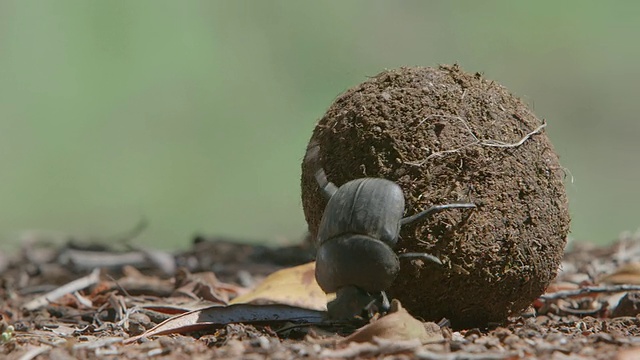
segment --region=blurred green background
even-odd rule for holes
[[[638,165],[640,122],[636,119],[640,79],[640,2],[518,1],[38,1],[3,0],[0,4],[0,231],[4,247],[13,245],[32,230],[97,238],[123,232],[145,216],[151,224],[138,243],[166,248],[187,247],[193,233],[221,234],[254,241],[289,242],[299,240],[307,227],[302,214],[299,185],[300,161],[315,123],[338,94],[386,68],[456,62],[469,72],[483,72],[487,78],[497,80],[530,104],[539,117],[548,119],[547,132],[575,181],[567,181],[573,218],[572,238],[600,242],[613,241],[622,230],[635,231],[640,225],[638,214],[640,173]]]

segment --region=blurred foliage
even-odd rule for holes
[[[301,209],[299,184],[300,162],[315,122],[339,93],[386,68],[457,62],[470,72],[481,72],[501,83],[531,104],[536,114],[549,120],[547,131],[575,181],[567,181],[573,216],[573,237],[602,242],[613,240],[621,230],[635,230],[640,224],[636,208],[640,196],[636,189],[640,176],[637,160],[640,123],[636,120],[640,23],[637,19],[640,2],[535,1],[321,1],[31,1],[7,0],[0,2],[0,197],[0,230],[5,246],[29,229],[55,230],[63,234],[99,237],[121,232],[145,216],[152,224],[139,242],[167,248],[186,246],[192,233],[224,234],[239,238],[270,241],[299,239],[306,228]]]

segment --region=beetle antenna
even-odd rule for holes
[[[411,216],[405,217],[400,220],[401,226],[423,218],[438,212],[449,209],[455,209],[460,208],[464,209],[469,208],[476,208],[476,205],[472,203],[452,203],[454,204],[435,205],[426,210],[420,212]]]
[[[315,170],[314,172],[314,176],[318,185],[324,194],[327,199],[331,198],[335,193],[338,189],[338,187],[327,179],[326,173],[320,164],[319,160],[320,146],[316,141],[312,141],[308,146],[304,161],[310,163]]]

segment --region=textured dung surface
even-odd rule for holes
[[[450,210],[403,228],[396,252],[416,251],[433,253],[443,261],[444,266],[403,259],[400,273],[390,292],[413,314],[428,320],[450,319],[454,327],[473,327],[501,321],[525,308],[541,293],[555,276],[562,256],[569,227],[569,215],[563,180],[564,174],[555,152],[544,131],[533,135],[520,145],[513,147],[490,147],[474,141],[516,143],[543,123],[522,102],[500,85],[477,74],[468,74],[455,65],[436,68],[404,68],[386,71],[347,91],[335,100],[315,129],[311,139],[320,143],[320,160],[330,180],[339,185],[358,177],[380,177],[395,181],[402,187],[407,201],[405,215],[410,215],[435,204],[472,201],[479,206],[476,210]],[[303,163],[302,196],[304,211],[311,233],[315,235],[326,202],[319,192],[308,164]],[[438,156],[427,157],[438,152],[445,152]]]

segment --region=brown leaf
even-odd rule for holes
[[[557,281],[559,282],[554,282],[549,285],[546,290],[544,294],[550,294],[568,290],[576,290],[580,288],[578,284],[567,282]],[[539,309],[543,307],[546,303],[543,299],[538,298],[532,302],[532,306],[533,305],[535,309]]]
[[[635,360],[640,358],[640,347],[631,347],[633,348],[624,349],[619,351],[616,356],[616,360]]]
[[[139,270],[131,266],[127,265],[122,268],[122,272],[124,276],[116,281],[104,281],[92,291],[93,297],[111,290],[123,290],[129,295],[140,295],[166,297],[170,295],[174,290],[174,283],[170,280],[161,279],[156,276],[152,276],[146,275]]]
[[[270,275],[259,285],[252,291],[248,293],[237,297],[230,302],[230,304],[239,304],[243,303],[252,304],[283,304],[313,310],[325,311],[328,297],[319,286],[315,279],[315,262],[280,270]]]
[[[433,323],[424,323],[414,318],[403,308],[398,300],[394,299],[391,304],[391,312],[387,315],[370,324],[364,326],[343,340],[343,342],[366,342],[375,343],[374,338],[399,341],[404,340],[418,339],[422,343],[438,341],[444,339],[438,325]]]
[[[264,305],[238,304],[237,305],[221,306],[214,306],[181,314],[168,319],[142,334],[128,339],[124,343],[132,343],[143,337],[177,333],[182,333],[201,330],[214,326],[225,325],[231,323],[253,323],[276,322],[293,322],[320,323],[324,317],[324,313],[319,311],[298,308],[285,305]]]
[[[614,273],[606,275],[600,278],[598,282],[608,284],[621,284],[640,285],[640,262],[632,262],[619,267]]]
[[[636,292],[630,292],[625,294],[620,298],[611,315],[611,317],[619,317],[628,316],[633,317],[637,316],[640,312],[640,293]]]
[[[229,296],[235,296],[244,290],[237,286],[225,283],[217,279],[213,272],[207,272],[192,274],[184,269],[179,269],[176,275],[176,289],[174,294],[185,295],[197,299],[201,299],[225,305],[229,302]]]

